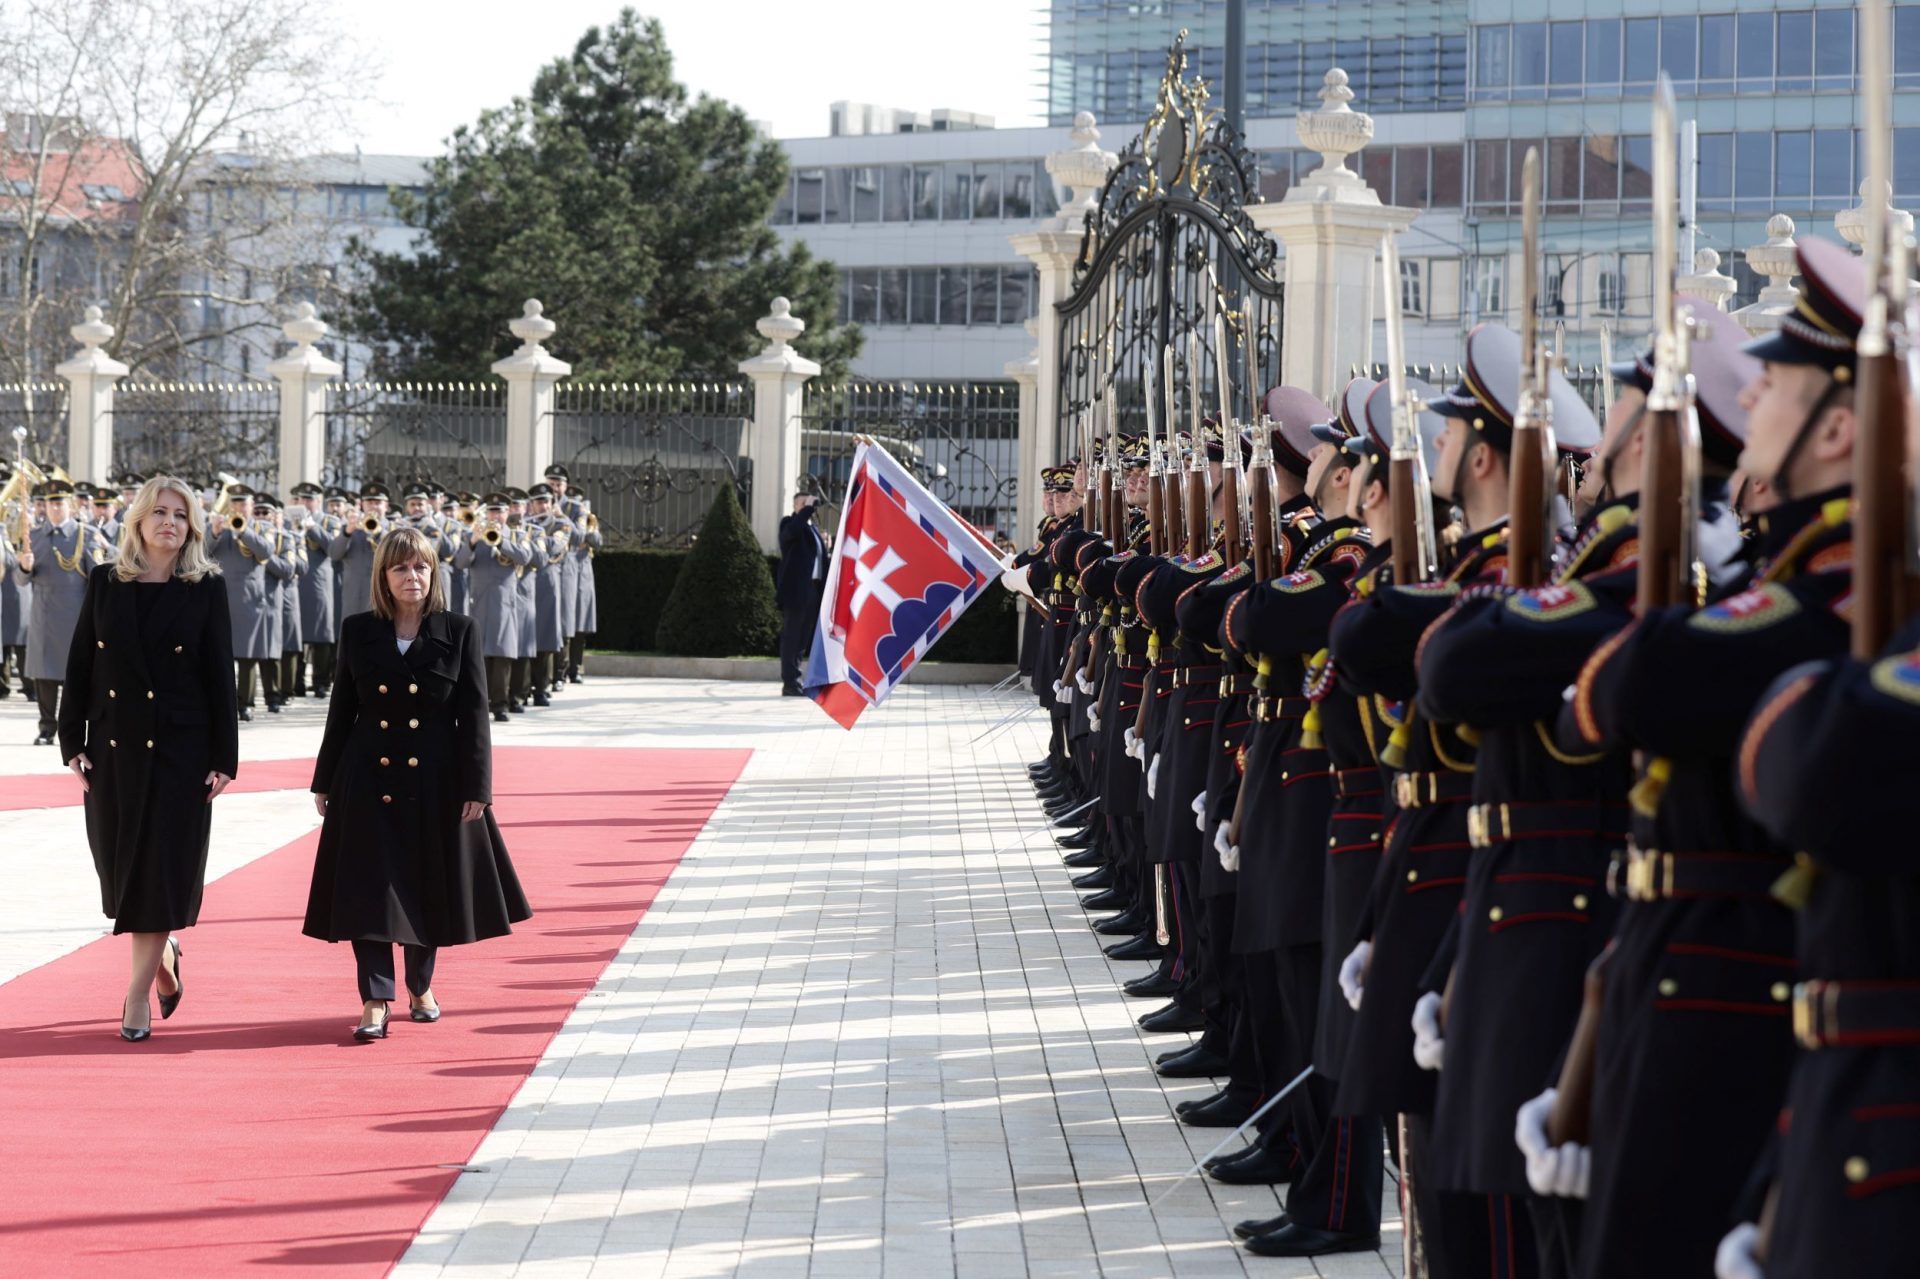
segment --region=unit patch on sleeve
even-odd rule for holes
[[[1769,583],[1730,597],[1702,610],[1689,619],[1688,625],[1701,630],[1717,633],[1738,633],[1763,629],[1777,624],[1798,613],[1801,607],[1794,594],[1781,584]]]

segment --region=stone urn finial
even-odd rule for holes
[[[1295,120],[1301,144],[1321,154],[1322,164],[1286,194],[1286,200],[1304,200],[1379,203],[1379,197],[1346,163],[1346,158],[1364,148],[1373,138],[1374,124],[1371,116],[1350,107],[1354,97],[1346,71],[1336,66],[1326,73],[1319,95],[1321,110],[1301,113]]]
[[[1757,336],[1777,330],[1781,318],[1795,307],[1796,295],[1791,283],[1798,270],[1794,220],[1786,214],[1774,214],[1767,223],[1768,240],[1747,249],[1746,258],[1749,267],[1768,280],[1755,302],[1734,312],[1734,316],[1748,332]]]
[[[1093,112],[1081,111],[1076,114],[1070,138],[1075,145],[1069,149],[1050,154],[1045,161],[1045,169],[1051,178],[1069,189],[1069,196],[1060,209],[1057,225],[1063,229],[1069,229],[1084,222],[1117,159],[1113,153],[1102,150],[1099,145],[1100,134]]]
[[[1696,253],[1693,273],[1680,276],[1676,281],[1676,291],[1682,295],[1702,300],[1724,311],[1738,287],[1733,278],[1719,270],[1720,254],[1712,248],[1703,248]]]
[[[791,303],[786,297],[777,297],[772,301],[769,314],[756,322],[756,329],[770,342],[762,356],[775,356],[784,354],[790,347],[791,343],[805,331],[806,322],[799,317],[791,314]]]
[[[82,322],[72,327],[69,334],[88,352],[96,350],[113,337],[116,331],[114,326],[104,321],[102,309],[96,305],[89,305],[84,308]]]
[[[1886,220],[1889,237],[1910,235],[1915,222],[1912,214],[1892,207],[1892,185],[1882,180],[1876,193],[1874,181],[1869,177],[1861,183],[1858,189],[1860,204],[1835,215],[1834,224],[1841,237],[1857,248],[1865,245],[1870,209]]]
[[[522,315],[509,323],[509,331],[523,342],[516,355],[545,355],[544,342],[553,335],[557,327],[554,322],[544,317],[544,306],[538,299],[529,299],[524,302]]]
[[[328,325],[319,319],[314,304],[303,300],[296,307],[293,317],[282,325],[283,336],[295,344],[294,356],[311,350],[316,343],[324,339],[330,330]]]

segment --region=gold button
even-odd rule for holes
[[[96,647],[103,650],[105,647],[104,641],[100,641],[96,640]]]
[[[1785,982],[1775,982],[1770,989],[1770,995],[1774,1001],[1785,1003],[1791,998],[1791,987]]]
[[[1870,1175],[1871,1171],[1869,1163],[1864,1157],[1855,1156],[1847,1159],[1844,1165],[1844,1174],[1849,1182],[1857,1184],[1865,1181]]]
[[[146,696],[148,700],[155,700],[155,693],[151,690],[147,692]]]
[[[1671,997],[1678,993],[1678,982],[1670,977],[1659,981],[1657,988],[1660,995],[1664,997]]]
[[[109,693],[110,699],[117,699],[117,691],[110,688]]]
[[[388,728],[390,724],[385,719],[380,722],[380,727],[384,730]]]
[[[1289,779],[1290,773],[1284,770],[1281,774],[1281,779],[1283,782]]]
[[[420,723],[418,719],[409,719],[409,727],[412,729],[417,729]]]
[[[117,739],[109,739],[109,746],[113,748],[117,748]]]
[[[1503,917],[1504,913],[1501,907],[1495,906],[1489,910],[1489,919],[1494,922],[1500,921]]]
[[[384,684],[378,685],[378,692],[385,695],[388,691],[388,687]]]
[[[1407,882],[1412,883],[1417,882],[1418,878],[1418,872],[1415,870],[1409,870],[1407,874]]]
[[[146,742],[147,748],[151,749],[155,746],[153,740],[149,739]]]
[[[174,650],[173,650],[176,655],[180,654],[184,652],[183,646],[175,646]]]
[[[408,758],[408,767],[417,767],[419,762],[417,758]]]
[[[1577,894],[1573,899],[1573,905],[1576,910],[1585,910],[1588,905],[1588,899],[1586,895],[1582,894]]]
[[[409,683],[408,690],[409,694],[417,694],[418,690],[417,684]]]
[[[391,795],[383,795],[382,798],[383,803],[391,803],[392,799]]]
[[[380,762],[381,766],[385,767],[390,765],[390,759],[386,757],[381,757]]]

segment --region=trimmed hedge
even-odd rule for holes
[[[693,548],[685,556],[679,576],[662,609],[656,643],[660,652],[702,657],[730,657],[760,654],[777,645],[782,622],[772,583],[764,571],[765,559],[732,485],[721,485]]]
[[[683,550],[634,549],[599,552],[593,561],[599,628],[593,642],[595,648],[620,651],[653,651],[665,603],[690,552]],[[1017,654],[1017,613],[1015,597],[996,583],[988,587],[985,597],[973,604],[949,633],[929,652],[929,660],[1012,664]],[[769,585],[774,581],[778,556],[767,558]],[[773,642],[759,656],[777,656],[777,633]]]

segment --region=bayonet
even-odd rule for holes
[[[1425,407],[1417,402],[1407,387],[1403,326],[1398,285],[1399,263],[1396,238],[1390,231],[1382,237],[1381,258],[1386,300],[1385,312],[1387,364],[1392,430],[1388,489],[1394,513],[1394,581],[1403,584],[1431,580],[1437,572],[1437,555],[1430,486],[1415,416]]]

